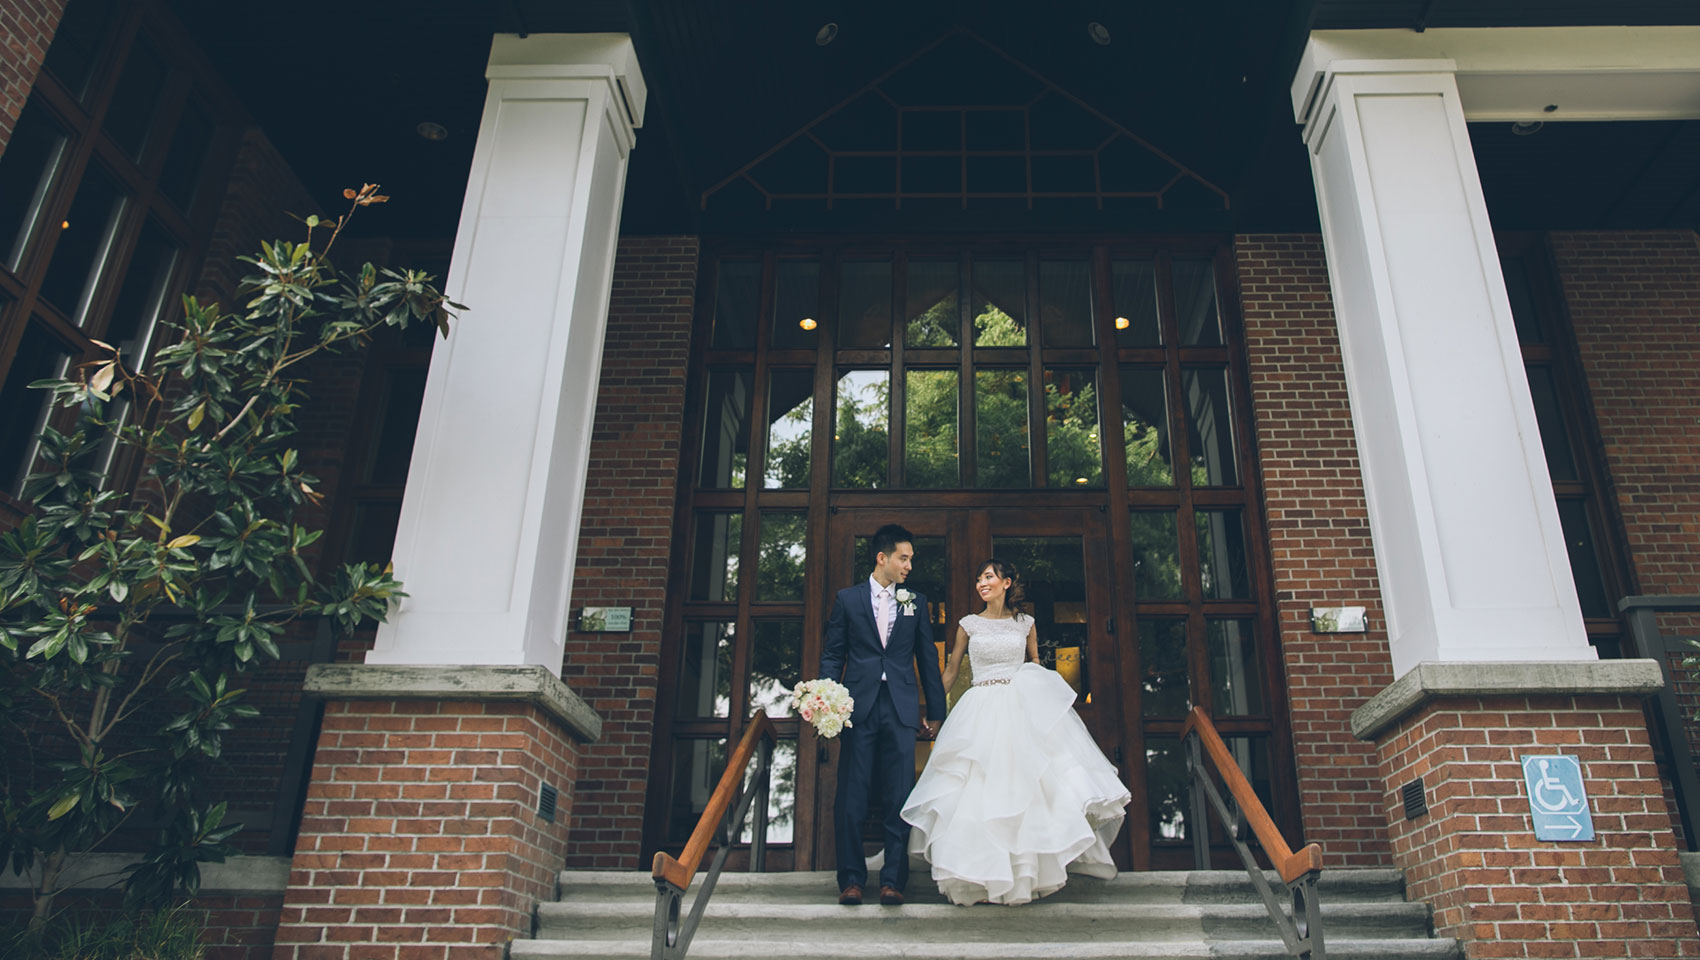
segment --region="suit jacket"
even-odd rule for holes
[[[945,718],[945,693],[933,639],[927,597],[916,593],[913,605],[914,615],[906,615],[899,606],[888,643],[882,648],[873,612],[871,588],[867,581],[839,591],[827,624],[819,676],[843,682],[855,702],[851,721],[862,721],[872,708],[884,672],[900,721],[912,728],[919,728],[919,695],[916,685],[917,668],[926,695],[928,720],[941,721]]]

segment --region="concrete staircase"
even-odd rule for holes
[[[876,900],[854,908],[835,904],[836,887],[831,873],[723,874],[688,952],[691,959],[761,958],[811,960],[910,958],[918,960],[1049,960],[1053,958],[1233,958],[1237,960],[1284,960],[1288,954],[1243,871],[1127,873],[1110,882],[1077,877],[1054,896],[1022,907],[953,907],[921,873],[912,879],[906,906],[881,907]],[[641,958],[650,956],[655,890],[647,873],[570,871],[560,874],[560,900],[538,907],[536,939],[512,943],[511,957],[520,960],[555,958]],[[1402,879],[1396,870],[1341,870],[1324,872],[1320,888],[1328,960],[1457,960],[1463,956],[1455,940],[1432,938],[1428,906],[1404,901]],[[696,888],[686,892],[684,911],[688,914]]]

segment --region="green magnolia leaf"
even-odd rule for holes
[[[51,807],[47,817],[48,821],[56,821],[70,812],[77,806],[81,798],[81,794],[73,792],[64,796]]]
[[[173,539],[166,544],[167,549],[183,549],[201,542],[202,537],[192,534],[184,534]]]

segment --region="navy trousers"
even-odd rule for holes
[[[907,883],[909,824],[901,818],[901,810],[914,783],[915,730],[899,721],[888,685],[882,682],[870,715],[841,733],[835,816],[838,885],[841,891],[851,885],[866,887],[866,867],[861,832],[876,781],[879,785],[885,852],[879,883],[903,892]]]

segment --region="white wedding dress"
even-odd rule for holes
[[[927,763],[901,813],[911,825],[910,858],[926,861],[940,890],[955,904],[1023,904],[1061,889],[1070,872],[1108,879],[1117,876],[1108,848],[1122,826],[1130,794],[1074,710],[1075,692],[1057,673],[1024,660],[1031,617],[989,619],[970,614],[960,622],[968,636],[975,683],[956,704],[940,730]]]

